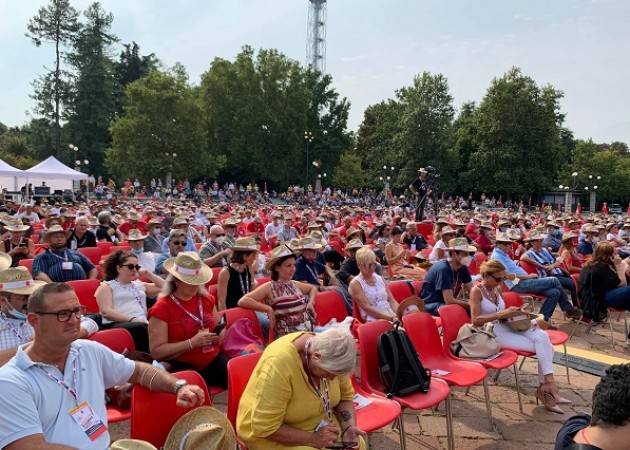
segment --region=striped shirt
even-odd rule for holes
[[[555,263],[555,259],[551,253],[547,249],[543,247],[541,250],[537,251],[532,248],[527,251],[524,255],[529,258],[542,265],[549,265]],[[561,269],[557,268],[552,269],[550,273],[549,273],[543,268],[536,267],[539,277],[546,277],[550,275],[562,275],[563,273]]]
[[[88,278],[87,274],[95,267],[86,257],[79,252],[73,250],[67,249],[59,253],[48,249],[34,258],[32,271],[34,279],[40,272],[44,273],[54,282],[64,282],[76,280],[83,280]],[[63,270],[63,262],[72,262],[72,270]]]

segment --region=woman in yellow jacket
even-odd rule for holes
[[[237,433],[250,450],[306,450],[326,448],[336,443],[344,443],[347,448],[365,449],[364,433],[356,427],[353,399],[354,393],[349,375],[355,367],[356,349],[352,336],[345,332],[334,329],[317,335],[306,332],[291,333],[273,342],[264,352],[253,373],[240,401],[237,419]]]

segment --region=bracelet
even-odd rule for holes
[[[191,339],[188,339],[188,342],[190,350],[193,350],[192,342]]]
[[[158,373],[158,372],[157,368],[154,373],[149,382],[148,389],[151,390],[152,390],[152,383],[155,377]]]

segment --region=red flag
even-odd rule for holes
[[[581,204],[582,203],[578,203],[576,209],[575,215],[579,217],[581,216],[582,209]]]

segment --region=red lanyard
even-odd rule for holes
[[[28,340],[19,332],[19,328],[23,328],[25,326],[23,325],[20,327],[15,326],[3,313],[0,313],[0,321],[6,323],[6,324],[16,336],[22,344]]]
[[[45,369],[41,365],[37,365],[48,377],[50,379],[56,383],[68,392],[74,399],[76,404],[78,404],[78,382],[77,375],[78,355],[72,364],[73,378],[73,383],[74,387],[70,387],[63,379],[58,378]]]
[[[204,328],[204,325],[203,316],[204,318],[203,303],[200,297],[198,299],[199,317],[197,317],[193,314],[184,308],[182,304],[178,301],[174,295],[169,296],[179,308],[184,312],[194,321],[198,324],[200,328]]]

